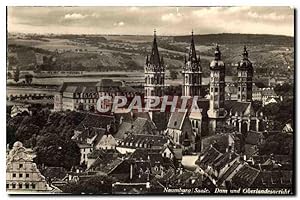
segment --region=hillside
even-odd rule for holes
[[[22,35],[9,35],[8,40],[8,58],[9,64],[8,69],[12,69],[18,66],[22,70],[39,70],[88,71],[142,71],[146,55],[151,52],[151,47],[153,36],[119,35]],[[294,63],[294,38],[285,36],[269,35],[235,34],[211,34],[207,35],[195,35],[196,50],[201,54],[201,60],[203,67],[204,75],[207,76],[209,71],[208,64],[213,59],[215,44],[219,43],[223,59],[227,64],[227,71],[228,75],[235,73],[235,67],[232,67],[240,60],[244,45],[247,45],[250,58],[254,64],[256,73],[260,74],[287,75],[293,73]],[[183,64],[184,57],[187,53],[190,41],[190,36],[164,36],[158,38],[159,49],[164,58],[169,70],[180,70]]]

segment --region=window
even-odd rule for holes
[[[16,175],[17,174],[13,173],[13,177],[16,177]]]
[[[25,188],[28,189],[29,189],[29,183],[25,183]]]
[[[19,168],[23,168],[23,164],[19,164]]]
[[[33,182],[32,184],[32,189],[35,189],[36,187],[36,186]]]
[[[16,188],[16,184],[14,182],[12,185],[13,190],[14,189]]]
[[[218,88],[215,88],[215,92],[218,92]]]
[[[19,174],[19,177],[22,178],[23,176],[23,174]]]
[[[22,183],[19,183],[19,188],[22,189]]]
[[[26,178],[29,178],[29,174],[26,174]]]
[[[6,184],[6,188],[8,189],[9,188],[9,184]]]

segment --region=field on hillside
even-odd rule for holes
[[[9,35],[8,40],[8,70],[18,67],[22,70],[49,71],[135,71],[143,71],[146,55],[151,53],[152,36],[118,35],[111,35],[107,36],[103,35],[88,36],[84,35],[33,35],[27,36]],[[209,63],[214,57],[214,51],[216,43],[218,43],[222,52],[222,57],[227,65],[226,72],[229,76],[236,72],[235,64],[240,60],[244,45],[247,45],[250,59],[254,64],[256,74],[291,75],[294,71],[294,55],[293,38],[284,36],[262,35],[224,34],[218,34],[216,35],[195,35],[196,49],[200,55],[201,59],[204,76],[208,76],[209,72]],[[172,70],[179,71],[183,64],[184,58],[187,54],[190,43],[190,36],[170,36],[158,37],[158,42],[160,53],[164,58],[168,70]]]

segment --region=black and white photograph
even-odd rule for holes
[[[289,6],[106,6],[75,6],[6,6],[6,188],[6,194],[85,195],[187,195],[210,196],[215,195],[230,196],[250,195],[295,196],[296,155],[295,128],[295,78],[295,26],[296,8]]]

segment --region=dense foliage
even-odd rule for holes
[[[35,161],[39,164],[43,164],[46,166],[52,166],[63,167],[69,170],[74,165],[78,165],[80,161],[80,151],[75,142],[71,140],[74,128],[85,118],[85,114],[76,112],[66,112],[64,113],[60,112],[52,113],[47,109],[40,109],[30,108],[32,115],[19,115],[12,118],[7,113],[7,143],[11,147],[15,141],[21,141],[25,147],[33,148],[36,152],[37,156]]]

